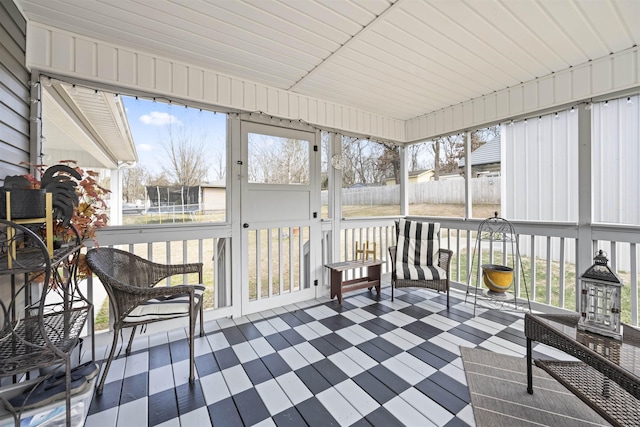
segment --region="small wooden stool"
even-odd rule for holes
[[[331,270],[331,300],[337,295],[339,304],[342,304],[342,293],[364,288],[371,288],[375,287],[378,295],[380,295],[380,281],[382,260],[354,260],[324,265]],[[365,277],[343,281],[343,272],[363,267],[367,267],[367,273]]]

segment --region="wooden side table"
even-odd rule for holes
[[[335,263],[325,265],[331,271],[331,299],[337,296],[339,304],[342,304],[342,293],[364,288],[371,288],[375,287],[378,295],[380,294],[380,281],[382,260],[367,260],[364,262],[361,260],[354,260]],[[363,267],[367,269],[366,274],[364,277],[343,281],[343,272]]]

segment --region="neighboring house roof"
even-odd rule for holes
[[[408,176],[410,177],[419,176],[424,175],[422,174],[428,173],[433,171],[433,169],[423,169],[421,170],[417,170],[409,172]]]
[[[215,180],[209,183],[204,183],[200,185],[203,188],[226,188],[226,180],[222,179],[218,179],[220,180]]]
[[[487,142],[471,153],[471,165],[476,166],[501,162],[501,138],[498,136]],[[463,158],[458,161],[458,167],[465,167],[465,159]]]
[[[419,177],[423,175],[428,175],[429,173],[433,174],[433,169],[420,169],[422,170],[417,170],[409,172],[408,174],[409,178],[415,177]],[[395,182],[395,177],[390,177],[385,179],[385,183],[388,185],[389,182]]]

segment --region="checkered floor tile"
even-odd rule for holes
[[[192,386],[188,381],[188,346],[184,330],[142,336],[135,341],[135,351],[128,357],[121,356],[113,362],[103,394],[94,396],[89,409],[86,426],[284,426],[456,426],[475,425],[458,346],[478,347],[506,354],[525,356],[523,316],[517,313],[477,308],[475,317],[473,304],[464,302],[464,295],[452,293],[450,310],[446,310],[446,297],[429,289],[397,289],[394,303],[385,291],[380,298],[367,291],[346,294],[342,306],[333,300],[288,307],[238,319],[222,319],[205,324],[206,336],[195,340],[197,379]]]

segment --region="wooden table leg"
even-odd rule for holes
[[[339,303],[342,304],[342,272],[332,269],[331,270],[331,299],[333,299],[336,295]]]
[[[381,280],[381,265],[379,264],[368,267],[368,271],[367,271],[369,279],[373,281],[377,281],[377,283],[375,287],[378,295],[380,295],[381,289],[380,278]]]

